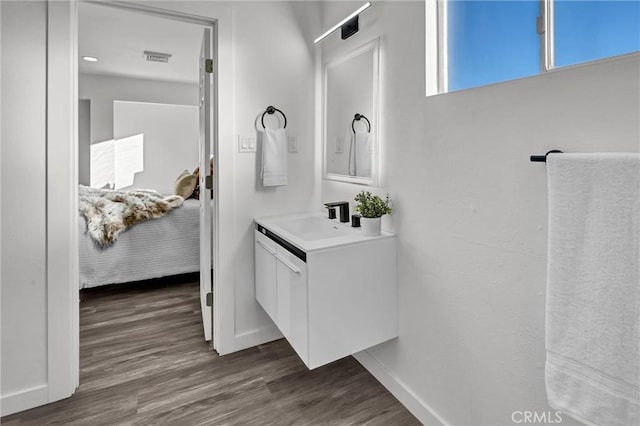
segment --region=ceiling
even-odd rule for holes
[[[204,27],[200,25],[174,20],[136,11],[115,7],[79,2],[79,35],[78,40],[79,72],[87,74],[99,74],[115,76],[123,76],[156,80],[197,83],[199,71],[199,57]],[[149,62],[145,60],[143,51],[168,53],[172,55],[168,63]],[[82,56],[91,56],[99,58],[99,62],[89,62],[82,60]]]

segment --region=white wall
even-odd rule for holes
[[[111,140],[114,136],[114,101],[126,101],[177,105],[198,106],[199,91],[197,83],[184,83],[149,80],[93,74],[81,74],[79,78],[79,98],[90,101],[90,144]],[[82,155],[79,162],[81,178],[87,173],[91,174],[91,167],[87,162],[87,155]],[[145,187],[166,192],[171,192],[172,187],[163,184],[161,179],[161,187],[156,187],[153,181]],[[79,144],[80,154],[86,153],[89,149],[86,139],[80,137]],[[170,160],[170,156],[156,166],[174,170],[174,165]],[[180,171],[186,168],[192,170],[196,165],[184,166]],[[177,146],[168,146],[168,150],[176,149]],[[146,184],[146,180],[140,184]]]
[[[571,152],[614,151],[639,151],[640,56],[634,55],[495,85],[424,98],[424,3],[378,2],[360,17],[360,33],[342,43],[337,35],[323,43],[326,53],[352,47],[380,35],[381,41],[382,104],[381,111],[382,178],[379,193],[391,192],[395,210],[393,217],[385,220],[386,227],[397,233],[400,300],[400,338],[367,351],[382,367],[422,403],[421,410],[414,410],[426,424],[435,422],[427,407],[448,424],[512,424],[511,415],[514,410],[548,410],[544,385],[544,309],[546,278],[547,184],[544,164],[530,163],[528,157],[555,149]],[[322,180],[322,202],[352,198],[362,188],[347,184]],[[325,24],[330,24],[357,7],[358,3],[326,2],[324,6]],[[562,424],[576,423],[567,416]]]
[[[0,299],[1,303],[1,378],[2,411],[22,406],[22,393],[29,392],[42,400],[42,392],[46,393],[47,376],[46,241],[46,98],[46,2],[21,2],[1,1],[1,52],[2,56],[1,83],[2,120],[1,139],[2,146],[0,191],[2,210]]]
[[[238,243],[235,259],[236,323],[236,336],[248,335],[273,324],[255,300],[253,268],[253,218],[263,216],[288,212],[310,210],[317,202],[317,196],[314,192],[314,176],[312,172],[314,165],[314,54],[303,31],[309,30],[310,23],[298,22],[295,12],[314,17],[308,11],[296,9],[288,2],[240,2],[234,6],[236,21],[234,28],[235,54],[235,135],[257,135],[256,130],[260,117],[268,105],[273,105],[285,113],[288,121],[287,134],[298,138],[298,152],[288,154],[289,183],[286,187],[262,188],[258,181],[258,159],[255,154],[240,154],[234,149],[234,210],[236,215],[235,232]],[[276,121],[265,117],[265,124],[274,126]],[[237,147],[237,139],[223,143],[232,143]],[[308,10],[313,12],[315,5],[308,5]]]
[[[81,74],[79,78],[79,99],[89,99],[91,103],[91,143],[113,139],[113,104],[114,100],[198,106],[198,84],[169,82],[90,74]]]
[[[193,171],[199,163],[199,110],[197,106],[174,105],[149,103],[114,101],[114,137],[117,143],[123,143],[122,139],[142,134],[143,142],[143,153],[139,170],[132,179],[131,185],[122,188],[150,188],[164,194],[172,193],[175,180],[183,170]]]

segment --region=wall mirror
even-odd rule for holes
[[[328,179],[373,186],[377,185],[379,170],[379,149],[378,132],[379,126],[378,107],[379,41],[376,39],[347,53],[330,57],[323,67],[324,87],[324,135],[323,140],[324,162],[324,178]]]

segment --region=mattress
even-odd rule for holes
[[[189,199],[184,202],[183,206],[172,210],[164,217],[150,220],[137,224],[119,235],[117,241],[109,247],[102,248],[93,241],[87,232],[85,219],[79,215],[80,236],[79,241],[80,289],[112,284],[143,280],[199,271],[200,267],[199,250],[199,215],[200,201]]]

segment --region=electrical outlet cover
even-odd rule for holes
[[[297,138],[294,136],[288,136],[287,141],[288,139],[288,152],[292,153],[296,153],[297,151]]]

